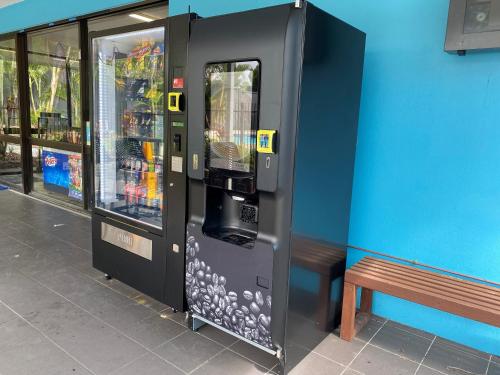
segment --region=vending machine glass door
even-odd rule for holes
[[[95,164],[95,206],[99,208],[141,223],[161,228],[164,204],[163,200],[164,126],[165,56],[165,27],[157,27],[150,29],[94,38],[92,42],[93,66],[93,108]]]
[[[226,62],[207,64],[205,70],[205,128],[206,150],[206,168],[209,185],[216,186],[230,190],[235,190],[248,193],[253,193],[253,181],[255,173],[256,133],[258,126],[258,117],[260,74],[260,63],[256,61],[242,61],[240,62]]]

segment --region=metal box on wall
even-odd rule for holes
[[[445,51],[463,53],[468,50],[476,50],[483,49],[500,48],[500,0],[450,0],[450,4],[445,46]]]

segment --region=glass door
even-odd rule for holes
[[[33,171],[31,191],[59,201],[83,207],[84,196],[82,154],[83,150],[82,139],[82,127],[81,72],[79,27],[77,23],[67,25],[45,29],[27,34],[28,73],[30,110],[30,126],[28,137],[30,141]]]
[[[93,98],[95,207],[141,223],[161,228],[164,204],[163,199],[164,127],[165,51],[165,27],[156,27],[148,29],[92,38],[93,74]]]
[[[0,184],[5,184],[20,189],[23,187],[20,129],[18,93],[16,50],[16,41],[14,36],[0,41]]]

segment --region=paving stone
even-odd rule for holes
[[[374,375],[413,375],[419,364],[410,361],[401,357],[383,350],[370,345],[368,345],[358,356],[350,366],[354,370],[367,374]]]
[[[414,334],[387,324],[377,333],[377,335],[372,339],[371,344],[381,347],[389,351],[414,361],[419,362],[423,359],[432,342],[431,340]]]
[[[444,373],[452,375],[485,374],[488,365],[489,357],[485,353],[481,353],[454,343],[438,338],[431,347],[423,363],[424,365],[438,370]]]

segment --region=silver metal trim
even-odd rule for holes
[[[124,250],[128,251],[144,258],[150,261],[152,260],[152,246],[153,242],[152,240],[120,228],[114,226],[104,222],[101,222],[101,240],[105,241]]]
[[[239,335],[225,328],[214,323],[207,319],[196,314],[192,313],[192,318],[202,321],[235,337],[256,347],[259,349],[264,351],[276,357],[277,353],[276,351],[275,351],[258,344]]]

